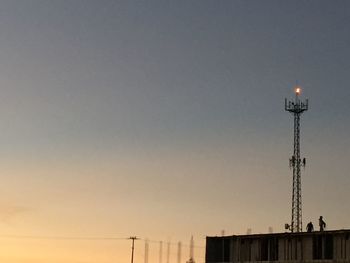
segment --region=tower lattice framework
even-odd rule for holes
[[[305,167],[306,162],[305,158],[301,159],[300,154],[300,119],[301,115],[304,111],[308,110],[308,101],[306,98],[305,102],[301,101],[299,98],[301,92],[301,88],[297,86],[295,89],[295,99],[296,100],[292,101],[285,99],[285,110],[293,114],[294,118],[294,141],[293,154],[289,161],[290,161],[290,166],[293,171],[293,179],[292,202],[292,215],[290,228],[291,232],[302,232],[302,206],[301,183],[301,167]]]

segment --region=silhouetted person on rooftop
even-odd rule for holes
[[[325,227],[326,227],[326,223],[323,221],[323,217],[321,216],[320,215],[319,222],[320,231],[324,231]]]
[[[312,222],[309,222],[307,225],[306,230],[307,228],[307,232],[309,232],[309,233],[314,231],[314,228]]]

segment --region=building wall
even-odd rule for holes
[[[303,239],[303,243],[302,248],[304,253],[303,254],[303,259],[308,261],[313,260],[313,240],[311,236],[305,236]]]
[[[282,262],[302,262],[306,263],[311,262],[350,262],[350,230],[342,230],[340,231],[331,231],[307,233],[288,233],[274,234],[221,237],[207,237],[206,258],[206,263],[225,263],[248,262],[273,262],[277,263]]]

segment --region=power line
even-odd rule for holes
[[[58,236],[52,235],[54,236],[38,235],[0,235],[0,238],[19,239],[33,239],[54,240],[104,240],[112,240],[110,241],[117,240],[130,240],[130,237],[114,237],[94,236],[65,236],[67,235],[62,236]],[[136,238],[139,240],[147,241],[150,243],[157,243],[162,242],[164,241],[158,240],[152,240],[144,238]],[[178,244],[179,243],[170,242],[168,243],[172,246],[177,246]],[[194,248],[205,248],[205,246],[194,246]],[[191,245],[182,243],[182,246],[187,247]]]
[[[93,237],[73,236],[46,236],[26,235],[0,235],[0,238],[20,239],[36,239],[55,240],[127,240],[130,238],[112,237]]]

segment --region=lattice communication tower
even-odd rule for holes
[[[293,181],[292,204],[292,217],[290,226],[286,225],[292,232],[302,232],[302,207],[301,184],[301,167],[305,167],[306,163],[306,158],[301,159],[300,154],[300,117],[302,113],[308,109],[308,98],[303,103],[299,98],[301,92],[301,88],[297,85],[295,88],[295,99],[296,100],[292,101],[285,99],[285,110],[293,114],[294,118],[294,145],[293,154],[289,161],[290,167],[293,171]]]

